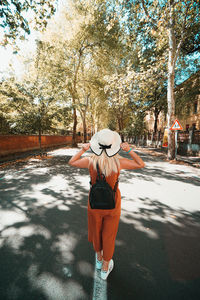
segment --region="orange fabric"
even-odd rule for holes
[[[93,245],[95,251],[97,252],[103,250],[103,257],[105,261],[109,261],[112,257],[114,252],[116,235],[117,235],[118,228],[121,211],[121,196],[118,186],[117,188],[115,200],[116,201],[115,208],[111,210],[91,209],[90,204],[88,198],[88,239]],[[106,181],[109,183],[112,188],[114,188],[116,181],[119,176],[119,172],[117,173],[112,173],[110,176],[106,177]],[[96,183],[97,171],[93,169],[92,164],[89,169],[92,184]]]

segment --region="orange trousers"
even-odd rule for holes
[[[108,262],[112,257],[114,252],[115,246],[115,241],[118,229],[119,222],[121,211],[121,194],[119,188],[117,188],[115,198],[115,208],[111,210],[91,209],[90,204],[88,198],[88,239],[93,245],[94,250],[97,252],[103,251],[103,259]],[[114,189],[115,184],[119,176],[119,172],[117,173],[113,173],[108,177],[105,178],[109,185]],[[96,183],[97,171],[93,169],[93,165],[89,168],[92,184]]]
[[[118,229],[120,214],[114,215],[110,214],[110,211],[104,211],[98,212],[98,210],[94,210],[90,209],[88,211],[88,239],[93,245],[93,247],[96,252],[101,252],[99,251],[103,250],[103,258],[105,261],[109,261],[113,256],[115,247],[115,241]]]

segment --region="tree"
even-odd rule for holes
[[[73,145],[76,146],[77,111],[78,109],[82,119],[84,131],[86,137],[86,126],[87,114],[94,103],[93,97],[98,94],[99,101],[104,100],[104,93],[98,93],[95,91],[99,88],[103,91],[103,77],[106,71],[109,72],[110,66],[110,61],[114,54],[113,53],[118,46],[118,41],[119,21],[108,27],[109,21],[107,20],[106,1],[99,1],[95,2],[87,0],[82,2],[74,1],[69,6],[61,12],[61,16],[56,22],[56,32],[54,35],[53,23],[47,29],[46,35],[43,41],[48,41],[54,53],[51,57],[52,62],[48,62],[49,66],[59,69],[66,84],[66,89],[71,99],[73,114]],[[66,35],[66,32],[70,32],[70,36]],[[46,58],[45,63],[49,60]],[[92,106],[89,102],[93,102]]]
[[[40,148],[41,150],[41,134],[45,132],[54,132],[58,123],[64,119],[65,124],[70,121],[70,108],[63,105],[63,98],[66,94],[59,90],[60,85],[53,81],[53,78],[48,75],[42,70],[43,62],[41,64],[40,59],[41,54],[39,50],[36,56],[36,65],[33,64],[23,79],[23,82],[17,82],[14,78],[3,82],[1,86],[0,92],[7,101],[2,107],[4,111],[10,112],[12,122],[11,126],[14,133],[38,133]]]
[[[133,1],[126,1],[124,5],[129,12],[134,15],[132,18],[134,24],[137,24],[137,29],[143,27],[148,33],[144,33],[145,39],[148,43],[148,37],[149,32],[156,31],[159,33],[159,39],[152,41],[151,38],[149,45],[154,48],[161,44],[161,48],[168,50],[168,86],[167,90],[168,112],[167,114],[168,118],[168,128],[170,128],[174,120],[175,112],[174,81],[175,83],[175,71],[179,55],[184,53],[183,48],[186,48],[186,42],[192,42],[192,46],[187,47],[187,52],[189,52],[193,49],[198,50],[198,47],[194,46],[194,42],[199,38],[197,27],[199,27],[199,1],[195,0],[188,0],[180,1],[170,0],[160,1],[137,0]],[[168,141],[168,159],[174,159],[175,155],[174,137],[174,133],[169,130]],[[187,38],[191,36],[191,32],[194,32],[193,38]],[[167,44],[164,34],[168,37]],[[149,46],[144,44],[144,49]],[[141,30],[139,38],[141,39]]]
[[[144,135],[146,132],[145,115],[147,114],[143,111],[138,111],[134,113],[133,114],[130,119],[129,124],[129,125],[126,129],[126,134],[128,138],[134,138],[134,142],[137,142],[138,137],[140,136],[144,136]]]
[[[126,69],[125,70],[121,69],[122,73],[119,74],[117,73],[113,75],[109,76],[106,77],[107,85],[105,86],[105,90],[108,96],[108,98],[110,109],[114,115],[116,119],[116,123],[118,124],[118,129],[121,134],[122,138],[123,141],[124,139],[124,130],[129,119],[131,114],[130,103],[131,94],[132,92],[131,85],[130,81],[132,81],[132,77],[125,73]]]
[[[9,122],[5,116],[3,112],[0,112],[0,134],[9,134],[11,129],[10,126]]]
[[[154,132],[157,133],[157,127],[158,117],[160,112],[164,112],[166,115],[167,107],[166,95],[167,91],[167,74],[165,65],[163,60],[160,56],[158,61],[154,62],[154,64],[150,66],[148,65],[144,67],[140,67],[140,72],[133,72],[132,76],[135,81],[134,100],[138,105],[135,111],[142,112],[140,111],[147,112],[152,111],[154,115]]]
[[[3,0],[5,1],[0,1],[0,25],[4,30],[4,39],[1,43],[1,45],[5,46],[9,43],[15,41],[17,37],[23,40],[25,34],[30,34],[31,29],[30,24],[34,22],[34,29],[41,30],[45,28],[47,24],[47,20],[56,12],[55,5],[58,0],[50,0],[46,1],[42,0],[38,1],[34,0],[25,0],[21,1],[17,0],[13,1]],[[32,16],[30,19],[30,15]]]

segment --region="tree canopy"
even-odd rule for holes
[[[43,29],[47,26],[48,18],[49,20],[56,10],[55,4],[57,3],[57,0],[42,0],[38,1],[34,0],[25,0],[21,1],[17,0],[10,1],[4,0],[0,2],[0,25],[3,29],[4,33],[4,37],[0,44],[4,46],[13,41],[18,37],[21,39],[25,39],[25,34],[30,34],[31,30],[31,26],[32,24],[34,29],[39,30]]]
[[[145,116],[150,110],[154,115],[155,122],[154,129],[156,133],[158,116],[160,112],[168,115],[169,125],[175,114],[175,89],[180,80],[199,70],[199,8],[197,0],[179,2],[174,0],[154,1],[143,0],[117,1],[92,0],[74,1],[69,0],[63,6],[59,13],[55,14],[55,1],[20,1],[20,5],[15,5],[19,1],[14,1],[7,8],[4,4],[1,13],[1,18],[8,40],[17,38],[24,32],[29,33],[30,24],[24,13],[31,9],[36,17],[35,22],[37,29],[42,30],[45,26],[45,30],[37,41],[37,52],[25,62],[27,71],[19,82],[13,75],[12,84],[10,79],[2,81],[0,90],[1,96],[0,104],[2,108],[1,121],[1,127],[6,131],[16,118],[22,118],[19,108],[26,112],[26,119],[35,131],[39,123],[43,131],[53,131],[54,127],[60,128],[64,127],[73,132],[73,140],[76,145],[76,138],[77,128],[82,127],[85,141],[87,137],[87,132],[93,133],[97,130],[107,126],[128,135],[132,134],[137,135],[145,132]],[[6,107],[6,102],[12,104],[12,113]],[[38,113],[43,121],[38,123]],[[5,84],[9,87],[5,93]],[[12,13],[13,17],[8,16]]]

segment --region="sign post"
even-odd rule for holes
[[[177,157],[178,138],[178,130],[183,130],[182,126],[181,125],[177,119],[176,119],[170,129],[170,130],[174,130],[175,132],[175,161]]]

